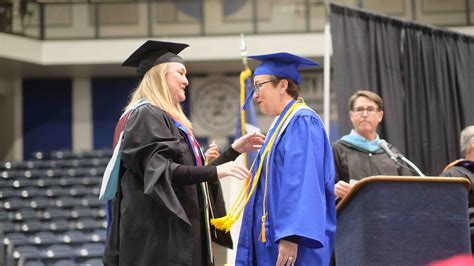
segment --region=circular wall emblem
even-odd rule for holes
[[[236,119],[236,115],[239,104],[239,89],[237,84],[223,78],[221,79],[211,79],[205,82],[192,91],[193,105],[193,116],[197,121],[204,129],[212,133],[219,133],[232,134],[235,129]]]

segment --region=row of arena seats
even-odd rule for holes
[[[44,221],[54,219],[62,218],[71,220],[81,218],[87,218],[102,219],[106,217],[106,212],[102,205],[98,208],[94,208],[81,206],[75,207],[68,209],[57,207],[50,207],[43,209],[34,209],[28,207],[10,211],[4,211],[0,212],[0,222],[9,222],[7,221],[16,222],[25,221],[30,219],[34,220],[38,219]]]
[[[94,186],[88,186],[80,184],[67,187],[65,186],[52,185],[47,187],[40,188],[42,187],[29,186],[18,188],[14,187],[12,182],[9,187],[13,188],[13,189],[2,191],[0,191],[0,199],[6,200],[12,198],[20,198],[31,199],[37,197],[41,197],[56,198],[62,196],[71,196],[76,197],[90,195],[99,195],[99,188]]]
[[[3,179],[34,179],[46,177],[64,177],[87,176],[94,176],[98,175],[105,170],[105,166],[101,166],[97,167],[79,167],[48,169],[36,169],[26,170],[19,170],[5,169],[0,171],[0,177]]]
[[[87,159],[53,160],[42,160],[34,161],[36,160],[24,161],[9,161],[5,162],[0,165],[0,170],[19,170],[42,169],[60,169],[64,168],[91,167],[95,167],[106,166],[108,162],[109,158],[85,158]]]
[[[106,218],[105,203],[98,199],[102,177],[112,151],[97,151],[77,153],[66,151],[49,152],[36,152],[33,160],[22,162],[13,161],[0,163],[0,236],[3,241],[0,244],[0,265],[27,265],[31,266],[54,265],[102,265],[101,258],[103,253],[106,233]]]
[[[37,160],[46,160],[51,159],[55,160],[66,159],[70,159],[93,158],[110,158],[112,155],[113,151],[109,149],[104,149],[100,150],[86,151],[78,152],[74,152],[67,150],[62,150],[50,152],[43,152],[39,151],[33,153],[33,157]]]

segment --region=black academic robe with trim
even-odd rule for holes
[[[335,182],[342,180],[349,183],[351,179],[360,180],[366,177],[377,175],[400,176],[408,176],[415,175],[409,170],[396,164],[382,149],[380,149],[374,152],[369,152],[342,140],[339,140],[333,144],[333,152],[336,174]],[[395,154],[400,153],[398,149],[390,145],[388,146]]]
[[[112,203],[112,221],[103,260],[105,265],[210,265],[210,259],[207,255],[201,192],[198,185],[199,181],[208,181],[215,216],[220,217],[226,213],[217,172],[214,166],[201,167],[199,180],[188,173],[198,170],[196,166],[187,168],[184,175],[181,166],[195,166],[194,156],[185,134],[175,126],[172,119],[162,110],[147,103],[132,112],[125,126],[121,162],[120,180],[117,194]],[[217,243],[232,248],[231,235],[217,232]],[[215,164],[222,163],[236,157],[239,154],[232,150],[226,152],[219,158],[215,160]]]
[[[473,169],[474,163],[469,164],[470,168],[466,167],[460,163],[457,165],[452,166],[444,171],[439,175],[445,177],[463,177],[468,178],[471,182],[472,186],[469,195],[469,211],[468,209],[469,217],[470,230],[471,246],[471,251],[474,255],[474,174]],[[463,160],[458,161],[461,162]]]

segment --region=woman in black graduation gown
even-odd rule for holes
[[[209,218],[225,215],[225,211],[219,179],[226,176],[242,179],[249,177],[249,170],[233,161],[239,154],[249,150],[259,148],[263,141],[264,136],[260,134],[245,135],[234,142],[229,149],[207,166],[203,166],[205,158],[198,152],[199,147],[192,133],[192,125],[182,111],[180,103],[185,100],[185,89],[188,84],[184,62],[177,54],[188,46],[183,44],[153,41],[147,41],[126,60],[122,65],[137,67],[138,76],[143,79],[132,95],[125,114],[117,126],[124,125],[119,180],[117,193],[112,203],[112,219],[103,260],[105,265],[213,265],[213,256],[210,238],[221,245],[231,248],[233,243],[229,235],[216,230],[209,225]]]

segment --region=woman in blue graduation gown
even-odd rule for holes
[[[213,254],[211,239],[226,247],[233,247],[229,234],[219,234],[209,224],[209,218],[225,213],[223,198],[218,178],[228,176],[243,179],[249,175],[248,170],[234,162],[229,162],[243,152],[257,148],[263,143],[263,136],[257,134],[244,136],[233,143],[230,148],[210,164],[206,166],[198,144],[192,133],[192,125],[181,109],[180,102],[185,101],[185,90],[188,84],[184,62],[177,54],[188,45],[183,44],[153,41],[147,41],[126,60],[123,65],[137,67],[138,75],[142,80],[131,96],[129,104],[116,129],[116,143],[121,147],[119,160],[120,170],[117,191],[112,203],[112,217],[103,260],[105,265],[213,265]],[[123,138],[117,137],[123,133]]]
[[[334,192],[334,169],[331,147],[323,124],[318,115],[298,98],[300,79],[298,68],[316,66],[316,62],[287,53],[278,53],[248,57],[263,62],[256,69],[254,75],[254,92],[253,97],[262,112],[267,115],[276,117],[268,132],[264,145],[260,150],[252,169],[252,173],[255,189],[250,195],[243,217],[235,265],[328,265],[331,254],[336,224]]]

